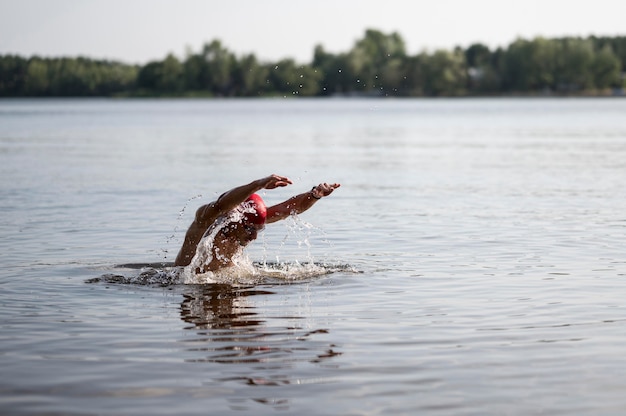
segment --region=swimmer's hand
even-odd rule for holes
[[[293,183],[289,178],[273,174],[265,178],[259,180],[261,183],[261,189],[274,189],[278,187],[284,187],[289,185]]]
[[[341,186],[341,185],[337,183],[331,184],[326,183],[322,183],[312,188],[311,192],[312,196],[316,199],[320,199],[323,197],[329,196],[333,191]]]

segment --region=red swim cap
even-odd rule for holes
[[[259,225],[263,225],[266,220],[267,212],[265,204],[262,198],[257,194],[251,194],[246,200],[243,205],[244,207],[244,212],[243,214],[246,221],[247,222]]]

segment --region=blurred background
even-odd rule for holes
[[[520,94],[623,95],[626,60],[626,40],[622,18],[626,13],[626,4],[616,0],[602,0],[589,4],[560,1],[527,1],[511,5],[493,0],[420,2],[323,1],[295,6],[290,2],[277,0],[265,2],[241,1],[223,4],[199,1],[176,2],[172,1],[57,1],[27,0],[18,3],[4,0],[0,2],[0,96],[295,96],[450,96]]]

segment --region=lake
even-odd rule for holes
[[[238,99],[227,100],[75,99],[0,100],[0,413],[15,415],[194,415],[198,414],[415,415],[559,414],[620,415],[626,408],[626,307],[626,100],[618,98],[488,98],[478,99]],[[246,251],[255,268],[254,279],[195,282],[172,278],[171,266],[196,209],[228,189],[274,173],[292,178],[294,185],[261,193],[269,204],[278,203],[321,182],[339,182],[343,186],[305,213],[269,226]]]

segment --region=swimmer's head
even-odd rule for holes
[[[243,209],[244,222],[250,224],[254,224],[260,226],[264,225],[266,220],[267,214],[267,210],[265,204],[263,200],[257,193],[250,195],[242,205]]]

